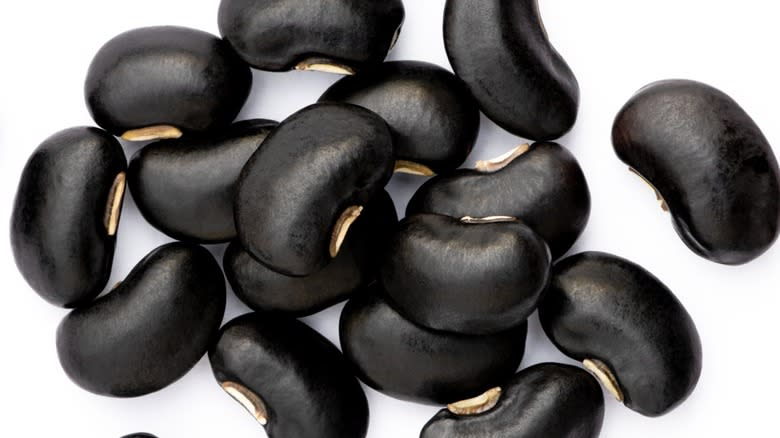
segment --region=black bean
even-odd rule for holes
[[[76,384],[93,393],[121,397],[133,397],[147,394],[166,387],[187,373],[206,352],[215,338],[224,313],[226,297],[224,279],[219,266],[210,253],[202,247],[181,243],[171,243],[157,248],[144,258],[115,289],[87,306],[74,310],[64,318],[57,330],[57,349],[61,364],[66,373]]]
[[[322,269],[306,277],[293,277],[278,273],[258,262],[235,241],[230,244],[225,252],[223,265],[228,279],[236,295],[252,310],[284,313],[299,317],[311,315],[348,298],[375,280],[381,255],[386,251],[387,244],[397,224],[397,214],[391,197],[386,191],[369,203],[346,237],[341,252]]]
[[[601,380],[611,393],[628,407],[646,416],[657,416],[665,414],[683,402],[695,388],[701,372],[702,362],[701,342],[693,321],[678,299],[660,280],[641,267],[627,260],[605,253],[587,252],[568,257],[555,265],[551,282],[539,308],[540,319],[545,332],[563,353],[581,362]]]
[[[126,161],[123,150],[115,138],[97,128],[78,127],[61,131],[48,138],[35,150],[24,168],[17,191],[11,219],[11,245],[18,269],[29,284],[40,296],[56,306],[76,307],[89,301],[100,293],[109,279],[114,253],[116,233],[119,221],[125,186]]]
[[[534,438],[538,437],[555,438],[595,438],[599,436],[604,416],[604,399],[602,391],[597,382],[585,371],[572,366],[550,363],[544,363],[525,369],[500,386],[493,388],[474,398],[451,404],[432,418],[423,428],[420,438]]]
[[[780,171],[771,147],[759,128],[746,112],[726,94],[705,84],[686,80],[667,80],[653,83],[641,89],[627,102],[615,119],[612,134],[614,148],[619,158],[653,187],[664,209],[670,212],[675,229],[686,245],[698,255],[715,262],[732,265],[747,263],[764,253],[777,239],[780,228]]]
[[[337,255],[349,228],[368,201],[380,193],[392,175],[394,164],[392,137],[386,123],[376,114],[355,105],[335,103],[320,103],[305,108],[283,121],[249,160],[241,174],[235,207],[236,226],[241,244],[254,258],[278,272],[288,275],[305,276],[324,268],[328,261]]]
[[[401,221],[398,231],[392,238],[384,261],[380,269],[380,281],[391,300],[403,315],[415,323],[432,329],[467,334],[480,334],[495,333],[514,327],[526,319],[535,309],[548,281],[550,270],[550,253],[544,241],[522,222],[510,217],[496,217],[480,219],[468,217],[460,219],[434,214],[422,214],[408,217]]]
[[[589,188],[582,170],[575,158],[568,150],[555,143],[546,142],[520,146],[508,154],[493,160],[479,161],[475,169],[462,169],[430,179],[414,194],[407,207],[406,216],[421,213],[439,213],[459,218],[465,216],[481,217],[506,215],[520,218],[548,243],[554,260],[565,254],[579,237],[587,224],[591,206]]]
[[[402,0],[367,1],[363,0],[221,0],[218,21],[221,34],[244,60],[256,68],[269,71],[312,70],[349,74],[371,65],[381,63],[395,43],[405,16]]]
[[[179,139],[169,139],[153,143],[139,150],[131,160],[128,175],[128,184],[138,208],[149,223],[175,239],[197,243],[216,243],[228,241],[236,237],[233,207],[237,181],[243,166],[278,122],[257,119],[238,122],[223,130],[213,133],[201,133]]]
[[[463,163],[475,144],[479,130],[479,108],[466,85],[450,72],[436,65],[417,61],[386,62],[375,68],[338,81],[323,94],[319,101],[337,101],[353,103],[374,111],[387,121],[393,133],[396,152],[396,171],[428,176],[455,169]]]
[[[187,131],[203,131],[226,126],[237,116],[249,94],[252,82],[252,72],[231,49],[228,43],[206,32],[182,27],[158,26],[131,30],[118,35],[103,46],[92,60],[85,83],[85,95],[88,108],[97,124],[110,132],[127,140],[138,141],[166,138],[177,138]]]
[[[491,335],[475,336],[436,331],[416,325],[403,317],[387,303],[376,283],[369,290],[350,299],[342,312],[340,323],[340,342],[345,355],[353,364],[361,380],[377,390],[397,398],[426,403],[443,404],[469,397],[482,390],[499,384],[514,374],[524,355],[527,324],[523,322],[510,330]]]
[[[157,438],[156,436],[148,433],[135,433],[121,437],[124,438]]]
[[[519,136],[538,141],[556,139],[570,130],[576,122],[579,103],[579,88],[577,80],[565,61],[550,43],[539,13],[537,0],[483,0],[477,1],[447,0],[444,21],[444,36],[447,53],[456,74],[468,84],[485,114],[504,129]]]
[[[366,435],[368,423],[368,406],[366,397],[358,381],[351,372],[350,366],[335,346],[314,330],[293,318],[279,315],[250,313],[232,320],[221,329],[218,343],[208,352],[214,376],[223,389],[250,412],[266,430],[269,437],[330,438],[361,438]]]

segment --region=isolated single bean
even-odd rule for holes
[[[30,286],[44,299],[57,306],[74,307],[84,304],[99,294],[105,286],[110,275],[124,192],[127,163],[121,146],[111,135],[97,128],[78,127],[64,130],[49,137],[33,152],[22,173],[15,200],[11,220],[11,244],[17,267]]]
[[[380,271],[380,281],[391,300],[405,317],[418,324],[432,329],[468,334],[484,334],[504,331],[521,323],[534,311],[548,281],[550,270],[550,254],[546,243],[522,222],[510,217],[456,219],[448,216],[429,214],[421,214],[408,217],[401,221],[398,231],[393,237]]]
[[[474,169],[461,169],[432,178],[419,188],[407,206],[406,215],[425,213],[444,214],[458,218],[463,217],[511,216],[519,218],[530,227],[548,243],[554,260],[565,254],[580,236],[588,222],[591,206],[589,187],[582,170],[574,156],[565,148],[555,143],[545,142],[531,145],[522,145],[502,156],[492,160],[479,161]]]
[[[146,220],[158,229],[176,239],[198,243],[216,243],[228,241],[236,237],[233,207],[238,178],[243,167],[278,122],[257,119],[238,122],[219,132],[197,134],[178,139],[163,140],[148,145],[137,152],[131,160],[128,175],[129,188],[140,211]]]
[[[525,321],[510,330],[491,335],[473,336],[431,330],[410,322],[395,310],[382,295],[381,289],[375,284],[366,291],[351,298],[343,310],[340,321],[340,339],[343,352],[354,366],[361,380],[375,389],[396,398],[426,403],[443,404],[466,398],[499,384],[514,374],[524,355],[527,326]]]
[[[619,158],[654,188],[663,208],[670,212],[675,229],[686,245],[697,254],[711,261],[732,265],[747,263],[761,255],[776,241],[780,228],[780,171],[772,148],[759,128],[746,112],[732,99],[721,91],[701,83],[685,80],[668,80],[652,83],[638,91],[622,108],[615,119],[612,132],[613,146]]]
[[[124,438],[157,438],[156,436],[148,433],[135,433],[121,437]]]
[[[388,123],[393,133],[396,152],[396,171],[428,176],[455,169],[463,163],[475,144],[479,130],[479,108],[466,85],[450,72],[436,65],[417,61],[388,62],[354,76],[346,77],[337,82],[322,95],[319,101],[335,101],[353,103],[374,111]]]
[[[219,339],[208,353],[215,378],[225,391],[248,410],[265,429],[270,438],[361,438],[366,435],[369,415],[366,397],[358,381],[351,372],[350,366],[335,346],[314,330],[294,318],[279,315],[250,313],[232,320],[221,329]]]
[[[286,313],[298,317],[310,315],[341,301],[375,281],[380,259],[397,224],[397,215],[391,196],[383,191],[378,197],[372,200],[355,222],[338,255],[319,271],[304,277],[293,277],[278,273],[258,262],[235,241],[230,244],[225,252],[223,265],[228,279],[236,295],[251,308],[258,311]]]
[[[355,105],[336,103],[318,103],[305,108],[286,119],[268,137],[247,163],[240,178],[235,207],[236,226],[241,244],[257,260],[276,271],[288,275],[305,276],[322,269],[338,253],[351,225],[369,200],[379,195],[392,175],[394,164],[392,137],[386,123],[376,114]]]
[[[455,73],[466,82],[486,115],[503,128],[516,135],[537,141],[552,140],[560,137],[571,129],[576,121],[579,103],[579,85],[573,73],[565,61],[550,43],[539,13],[537,0],[484,0],[476,1],[448,0],[445,7],[444,36],[446,50]]]
[[[96,54],[89,68],[85,86],[85,97],[88,108],[96,123],[111,133],[127,140],[140,141],[164,138],[177,138],[187,131],[203,131],[227,126],[237,116],[248,96],[252,85],[252,72],[232,50],[228,43],[206,32],[182,27],[159,26],[135,29],[123,33],[110,40]]]
[[[605,386],[616,398],[630,408],[646,416],[660,416],[670,411],[683,402],[695,388],[701,372],[702,352],[699,336],[691,317],[671,291],[653,275],[638,265],[613,255],[595,252],[587,252],[568,257],[555,265],[550,286],[545,294],[539,309],[540,320],[547,335],[564,354],[582,362]]]
[[[157,248],[138,263],[125,279],[106,295],[99,298],[87,306],[74,310],[63,319],[57,330],[57,348],[60,362],[67,375],[80,387],[96,394],[120,397],[132,397],[144,395],[166,387],[187,373],[206,352],[216,337],[223,315],[226,301],[224,279],[218,264],[207,250],[198,246],[182,243],[170,243]]]
[[[599,436],[604,416],[604,398],[600,386],[588,373],[578,368],[562,364],[544,363],[524,369],[499,387],[492,388],[476,397],[451,404],[433,417],[423,428],[420,438],[534,438],[538,437],[555,438],[595,438]]]
[[[351,74],[365,67],[382,62],[398,37],[405,14],[402,0],[365,1],[361,0],[221,0],[218,21],[221,34],[244,60],[255,68],[272,71],[303,70],[315,70],[345,74]]]

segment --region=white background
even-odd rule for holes
[[[602,437],[648,437],[777,436],[777,376],[780,296],[780,250],[777,246],[752,264],[736,268],[720,266],[695,256],[676,236],[668,216],[660,211],[651,191],[615,158],[609,141],[614,114],[636,89],[656,79],[687,78],[708,82],[733,96],[752,116],[778,150],[780,143],[777,43],[780,39],[777,5],[765,0],[722,1],[712,0],[599,1],[541,0],[542,15],[551,39],[575,71],[582,90],[580,117],[573,131],[559,141],[575,153],[588,177],[594,203],[590,223],[574,250],[606,250],[634,260],[661,278],[682,300],[698,325],[704,348],[704,369],[698,388],[687,402],[664,418],[646,419],[608,398]],[[56,326],[66,312],[45,303],[24,282],[15,269],[5,231],[0,230],[0,266],[3,302],[0,306],[0,402],[0,436],[116,437],[135,431],[151,431],[162,438],[231,436],[246,437],[264,436],[256,421],[217,387],[205,358],[181,380],[156,394],[128,400],[101,397],[82,391],[69,381],[58,364],[54,343]],[[4,0],[0,9],[0,41],[2,57],[0,79],[0,217],[5,230],[20,171],[32,150],[49,135],[68,126],[92,124],[83,102],[83,80],[92,55],[111,36],[134,27],[168,24],[184,25],[217,33],[217,0],[74,0],[20,1]],[[255,73],[255,88],[241,118],[258,117],[281,119],[315,100],[338,77],[319,73]],[[407,19],[398,45],[389,58],[425,60],[449,67],[440,34],[444,0],[406,0]],[[370,437],[414,437],[437,408],[396,401],[368,389],[371,411]],[[111,284],[121,280],[146,253],[169,239],[143,222],[131,198],[125,202]],[[521,142],[484,119],[479,143],[466,164],[497,155]],[[523,366],[542,361],[570,362],[551,347],[533,316]],[[340,305],[306,320],[336,343]],[[389,186],[401,211],[421,178],[396,176]],[[248,311],[229,293],[226,320]],[[131,144],[126,149],[129,158],[139,147]],[[221,260],[223,246],[211,248]]]

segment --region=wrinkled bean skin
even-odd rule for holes
[[[237,181],[243,167],[278,122],[256,119],[238,122],[223,131],[191,135],[178,139],[167,139],[147,145],[136,153],[129,164],[128,183],[134,199],[144,218],[157,229],[178,240],[200,243],[218,243],[230,241],[236,237],[233,207]]]
[[[550,43],[539,14],[537,0],[483,0],[477,1],[447,0],[444,17],[444,33],[445,45],[450,62],[456,74],[467,83],[485,114],[498,125],[513,134],[537,141],[553,140],[567,133],[575,124],[579,105],[579,86],[576,78],[565,61]]]
[[[114,135],[120,136],[131,130],[162,125],[174,126],[181,131],[203,131],[228,126],[238,114],[249,94],[252,83],[252,72],[231,49],[228,43],[206,32],[182,27],[159,26],[131,30],[117,36],[105,44],[94,57],[88,71],[85,86],[85,97],[88,108],[96,123]]]
[[[225,309],[226,294],[223,276],[218,264],[206,249],[191,244],[171,243],[157,248],[144,258],[115,289],[87,306],[74,310],[63,319],[58,328],[56,344],[60,362],[67,375],[80,387],[96,394],[119,397],[136,397],[160,390],[177,380],[189,371],[206,352],[216,337]]]
[[[391,48],[403,22],[405,13],[402,0],[388,0],[373,2],[360,0],[221,0],[218,21],[221,34],[247,63],[258,69],[272,71],[285,71],[294,69],[300,62],[314,61],[342,66],[354,71],[382,62]]]
[[[343,248],[336,257],[321,270],[305,277],[292,277],[275,272],[253,259],[250,254],[243,250],[238,242],[232,242],[225,252],[223,265],[228,279],[236,295],[253,310],[260,311],[284,313],[297,317],[301,317],[313,314],[347,298],[375,280],[380,256],[385,252],[388,241],[397,224],[397,214],[392,200],[388,192],[384,192],[372,201],[356,221],[346,238]]]
[[[85,304],[101,292],[109,279],[114,255],[115,235],[110,234],[108,222],[118,174],[124,176],[127,166],[125,155],[120,145],[112,136],[97,128],[77,127],[61,131],[48,138],[35,150],[24,168],[17,191],[11,218],[11,245],[17,267],[33,290],[53,305],[72,308]],[[121,197],[118,201],[117,213],[121,207]]]
[[[420,438],[534,438],[538,437],[557,438],[597,438],[601,430],[604,414],[604,397],[598,382],[585,371],[568,365],[545,363],[524,369],[501,386],[501,396],[495,407],[480,414],[472,415],[457,415],[446,409],[441,410],[423,428]]]
[[[474,336],[434,331],[415,324],[407,320],[391,307],[379,288],[375,285],[368,291],[354,296],[346,305],[340,318],[340,339],[343,352],[353,365],[360,379],[371,387],[392,397],[424,403],[443,404],[470,397],[511,377],[519,365],[524,355],[527,326],[525,322],[505,332],[482,336]]]
[[[276,271],[286,275],[305,276],[322,269],[330,261],[329,248],[333,230],[343,212],[352,206],[363,206],[382,191],[392,175],[394,166],[392,137],[386,123],[374,113],[355,105],[332,103],[319,103],[305,108],[291,116],[272,132],[247,163],[240,178],[234,212],[239,239],[243,247],[257,260]]]
[[[519,218],[543,238],[548,243],[554,260],[566,253],[580,236],[588,222],[591,207],[590,192],[583,172],[574,156],[565,148],[555,143],[534,143],[528,151],[514,159],[501,169],[494,172],[488,172],[475,169],[459,169],[452,172],[434,177],[421,186],[409,202],[406,212],[407,216],[420,213],[432,213],[443,214],[459,218],[465,216],[481,217],[506,215]]]
[[[436,330],[476,335],[501,332],[522,323],[535,309],[548,281],[550,270],[550,253],[544,241],[529,228],[519,221],[475,224],[466,224],[457,219],[442,215],[422,214],[404,218],[390,242],[388,251],[380,270],[380,281],[392,302],[405,317],[418,324]]]
[[[760,256],[776,241],[780,227],[780,171],[772,148],[759,128],[746,112],[731,98],[719,90],[701,83],[685,80],[667,80],[653,83],[639,90],[618,113],[613,125],[612,138],[614,148],[619,158],[641,175],[655,188],[668,207],[677,233],[691,250],[708,260],[729,265],[744,264]]]
[[[397,159],[423,165],[435,173],[453,170],[463,163],[475,144],[479,130],[479,108],[466,85],[450,72],[436,65],[418,61],[398,61],[385,63],[368,71],[339,80],[322,95],[319,101],[335,101],[353,103],[373,111],[386,120],[393,132]]]
[[[626,406],[646,416],[660,416],[670,411],[683,402],[695,388],[701,372],[702,362],[701,342],[694,323],[682,304],[662,282],[641,267],[627,260],[606,253],[586,252],[569,257],[557,263],[553,271],[553,278],[539,308],[540,319],[545,332],[552,341],[564,354],[577,360],[596,359],[606,364],[614,375],[621,390]]]
[[[226,383],[238,383],[258,397],[265,406],[266,432],[270,438],[361,438],[366,435],[369,415],[366,397],[358,381],[351,372],[349,365],[336,347],[313,329],[293,318],[279,315],[250,313],[232,320],[221,329],[218,341],[210,351],[209,356],[214,376],[224,389]]]

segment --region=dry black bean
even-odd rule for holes
[[[702,362],[701,344],[697,330],[690,316],[677,298],[660,280],[641,267],[627,260],[605,253],[587,252],[568,257],[555,265],[550,286],[545,294],[539,309],[541,323],[548,336],[563,353],[581,362],[601,380],[611,393],[628,407],[644,415],[657,416],[665,414],[683,402],[695,388],[701,372]]]
[[[33,152],[22,173],[15,200],[11,220],[11,245],[17,266],[27,282],[44,299],[57,306],[76,307],[89,301],[100,293],[109,279],[113,260],[116,236],[123,199],[127,164],[123,150],[115,138],[97,128],[77,127],[58,132],[47,139]]]
[[[349,300],[342,313],[340,323],[340,342],[345,355],[352,363],[359,377],[370,386],[393,397],[425,403],[442,404],[462,399],[499,384],[513,375],[524,355],[527,326],[524,322],[509,330],[495,334],[479,336],[465,335],[431,330],[410,322],[390,306],[377,284]]]
[[[265,429],[270,438],[298,437],[303,438],[361,438],[366,435],[368,423],[368,404],[361,386],[350,370],[350,366],[335,346],[314,330],[294,318],[279,315],[250,313],[232,320],[221,329],[218,341],[208,353],[214,376],[223,389],[246,408]]]
[[[245,61],[258,69],[271,71],[302,70],[318,70],[337,73],[350,74],[373,64],[381,63],[397,39],[405,14],[402,0],[365,1],[357,0],[221,0],[218,21],[221,34]]]
[[[483,0],[477,1],[447,0],[444,21],[444,38],[448,56],[456,74],[468,84],[485,114],[504,129],[521,137],[539,141],[556,139],[570,130],[576,121],[579,103],[579,85],[569,66],[550,43],[539,13],[537,0]]]
[[[233,207],[238,177],[245,164],[278,122],[257,119],[241,121],[215,133],[201,133],[177,139],[162,140],[148,145],[137,152],[131,160],[128,173],[128,186],[140,211],[148,222],[173,238],[196,243],[213,243],[226,242],[236,237]]]
[[[392,237],[386,257],[380,269],[380,281],[391,300],[405,317],[418,324],[432,329],[467,334],[480,334],[495,333],[514,327],[526,319],[535,309],[548,281],[550,270],[550,254],[546,243],[526,225],[512,217],[470,218],[458,219],[443,215],[421,214],[402,219],[397,233]]]
[[[479,438],[483,437],[498,438],[595,438],[599,436],[604,416],[604,399],[602,391],[598,384],[587,372],[572,366],[550,363],[545,363],[526,368],[499,387],[492,388],[477,397],[450,404],[447,409],[443,409],[425,425],[420,438]]]
[[[655,189],[663,208],[670,212],[676,232],[691,250],[705,258],[720,263],[733,265],[747,263],[764,253],[776,240],[780,231],[780,171],[772,149],[759,127],[735,101],[721,91],[701,83],[685,80],[667,80],[653,83],[639,90],[624,106],[615,119],[612,134],[613,144],[618,157]]]
[[[254,258],[278,272],[288,275],[305,276],[324,268],[328,261],[337,255],[349,228],[368,201],[380,193],[392,175],[394,164],[392,137],[387,124],[377,115],[359,106],[339,103],[319,103],[303,109],[283,121],[249,160],[241,174],[235,207],[236,226],[241,244]]]
[[[298,317],[310,315],[347,298],[375,280],[380,257],[385,252],[387,243],[397,224],[397,215],[392,199],[386,191],[369,203],[363,213],[357,218],[338,255],[319,271],[304,277],[293,277],[278,273],[258,262],[236,242],[232,242],[225,252],[223,265],[228,279],[236,295],[251,308],[258,311],[286,313]]]
[[[427,176],[455,169],[462,164],[473,148],[479,131],[479,108],[466,85],[450,72],[436,65],[417,61],[398,61],[384,63],[377,67],[353,76],[343,78],[328,89],[319,101],[336,101],[353,103],[374,111],[387,121],[393,133],[396,151],[396,171]]]
[[[108,131],[127,140],[138,141],[166,138],[177,138],[187,131],[203,131],[227,126],[237,116],[249,94],[252,83],[251,71],[232,50],[227,42],[200,30],[171,26],[159,26],[131,30],[118,35],[103,46],[92,60],[85,83],[85,95],[88,108],[96,123]]]
[[[513,216],[519,218],[548,242],[554,260],[560,258],[570,249],[587,225],[591,207],[589,188],[582,170],[574,156],[565,148],[555,143],[546,142],[520,146],[508,154],[495,159],[478,162],[475,169],[462,169],[434,177],[421,186],[409,202],[406,212],[407,216],[420,213],[435,213],[458,217]]]
[[[58,327],[56,344],[61,364],[66,373],[76,384],[93,393],[121,397],[141,396],[164,388],[180,378],[204,355],[215,338],[224,313],[226,299],[224,278],[218,264],[206,249],[191,244],[171,243],[157,248],[138,263],[125,279],[106,295],[86,306],[73,311],[65,317]]]

